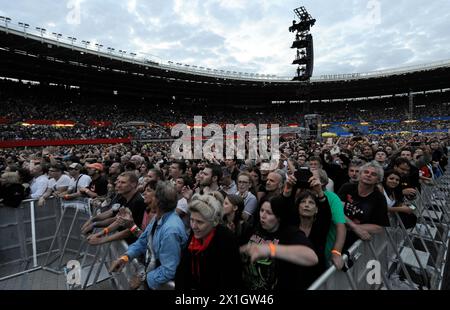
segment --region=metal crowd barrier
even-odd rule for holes
[[[86,241],[81,235],[81,224],[91,216],[90,201],[86,199],[70,201],[64,201],[58,198],[52,197],[47,199],[43,207],[37,207],[37,200],[24,200],[18,208],[0,208],[0,282],[15,278],[42,269],[60,275],[66,273],[66,265],[69,260],[78,259],[83,245]],[[85,251],[84,256],[89,255],[93,256],[92,252]]]
[[[37,200],[24,200],[18,208],[14,208],[4,207],[0,208],[0,281],[15,277],[30,272],[40,269],[39,259],[47,253],[50,240],[52,239],[58,219],[58,213],[57,202],[53,199],[48,200],[46,208],[41,208],[37,207]]]
[[[90,204],[90,199],[83,198],[83,199],[68,201],[57,199],[58,207],[57,209],[61,212],[57,226],[55,231],[43,265],[45,269],[60,274],[64,272],[65,264],[62,262],[75,252],[74,259],[78,258],[82,247],[86,241],[81,235],[81,226],[92,214]],[[57,255],[51,258],[54,254],[55,251]],[[57,262],[56,266],[52,263]]]
[[[342,256],[349,267],[347,271],[339,271],[333,265],[310,286],[308,290],[316,290],[335,289],[344,290],[348,289],[357,290],[390,289],[441,289],[448,251],[450,232],[450,212],[449,208],[450,196],[450,174],[447,170],[440,178],[435,180],[432,185],[422,185],[422,192],[412,204],[416,207],[414,214],[417,216],[417,223],[414,228],[406,229],[397,213],[391,217],[391,227],[384,229],[383,234],[373,235],[371,241],[364,241],[358,240],[349,250],[349,255]],[[383,281],[376,283],[369,278],[373,274],[372,263],[377,262],[380,272],[379,278]]]
[[[93,214],[90,200],[86,199],[70,201],[66,201],[53,197],[48,199],[43,207],[37,207],[37,200],[24,200],[18,208],[0,208],[0,281],[4,281],[40,270],[66,276],[69,271],[66,266],[67,262],[71,260],[76,260],[80,262],[81,272],[81,286],[66,284],[66,289],[87,289],[110,279],[112,284],[102,288],[126,290],[130,289],[129,280],[144,267],[135,259],[125,267],[121,273],[108,273],[111,262],[117,259],[127,251],[128,246],[125,241],[118,241],[98,246],[90,246],[85,237],[81,235],[81,225]],[[173,283],[167,288],[174,289]]]
[[[417,207],[415,213],[418,219],[415,229],[406,229],[397,214],[391,219],[393,224],[381,234],[373,235],[371,241],[357,241],[343,258],[348,267],[347,272],[339,271],[333,265],[310,286],[309,290],[328,289],[338,290],[347,289],[369,290],[376,289],[440,289],[442,284],[444,269],[448,252],[450,217],[449,203],[450,199],[450,174],[448,170],[442,177],[434,181],[432,185],[423,185],[421,193],[413,204]],[[70,259],[81,260],[82,276],[81,289],[85,289],[111,279],[112,289],[129,290],[129,281],[142,267],[136,259],[129,263],[121,273],[110,274],[108,270],[111,262],[127,251],[127,244],[123,241],[110,243],[92,248],[81,234],[81,224],[91,216],[92,212],[89,200],[66,202],[56,198],[48,199],[44,208],[37,207],[37,200],[24,200],[19,208],[0,208],[0,282],[42,269],[59,274],[67,274],[66,264]],[[371,279],[377,267],[380,271],[378,278]],[[174,284],[170,283],[166,289],[174,289]],[[76,289],[81,288],[67,285],[67,289]]]

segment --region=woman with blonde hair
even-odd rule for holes
[[[224,226],[220,224],[223,214],[223,209],[222,205],[218,199],[211,195],[194,195],[189,205],[189,211],[191,215],[190,223],[192,232],[188,242],[188,247],[183,251],[181,261],[177,271],[175,282],[177,290],[214,290],[236,288],[241,288],[241,267],[238,243],[232,232]]]

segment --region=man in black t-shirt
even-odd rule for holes
[[[344,212],[346,216],[346,224],[348,231],[344,248],[347,249],[359,238],[363,240],[369,240],[372,234],[382,233],[382,226],[389,226],[388,212],[387,207],[386,200],[383,194],[377,190],[376,185],[383,180],[384,173],[382,167],[377,163],[371,162],[362,166],[360,172],[360,181],[356,184],[347,183],[341,188],[338,194],[344,205]]]
[[[137,191],[138,179],[134,172],[124,172],[118,178],[116,184],[116,191],[118,195],[114,198],[110,205],[110,209],[100,214],[95,216],[83,225],[83,233],[89,233],[94,228],[106,228],[106,229],[88,238],[90,244],[95,245],[125,239],[129,244],[135,242],[136,238],[132,236],[131,231],[115,224],[116,216],[121,208],[127,208],[131,211],[134,223],[139,227],[141,227],[146,207],[144,200],[139,192]],[[111,235],[108,234],[117,230],[117,232]]]
[[[106,196],[108,192],[107,188],[108,184],[107,180],[101,174],[104,168],[101,163],[94,163],[86,166],[88,173],[92,180],[92,181],[89,187],[80,189],[80,193],[90,198],[96,198],[100,196]]]

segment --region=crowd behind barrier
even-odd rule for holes
[[[168,104],[149,102],[137,102],[129,99],[123,100],[116,97],[86,97],[75,90],[65,90],[64,88],[24,85],[20,83],[0,81],[0,140],[8,141],[25,140],[111,139],[133,137],[134,140],[154,140],[171,138],[171,124],[192,124],[195,115],[204,115],[203,123],[226,124],[233,120],[233,123],[279,124],[282,128],[293,124],[305,128],[304,117],[306,113],[302,112],[297,105],[273,105],[267,108],[258,108],[238,111],[224,107],[211,107],[199,105]],[[337,134],[398,132],[414,130],[422,131],[439,130],[447,131],[450,127],[448,118],[432,119],[438,116],[448,116],[450,107],[447,93],[416,95],[413,114],[411,116],[407,97],[397,97],[393,98],[334,102],[315,102],[310,113],[320,114],[325,125],[324,130],[333,130],[333,124],[341,123],[352,124],[339,126],[334,130]],[[23,123],[42,123],[45,119],[47,123],[51,121],[70,122],[70,127],[43,125],[23,125]],[[382,124],[377,120],[391,120]],[[412,119],[417,122],[404,123]],[[208,113],[212,109],[216,113]]]
[[[395,281],[397,274],[389,273],[389,268],[393,261],[401,259],[398,255],[405,242],[404,236],[397,236],[396,241],[389,244],[387,233],[391,239],[396,233],[408,233],[399,226],[392,226],[383,234],[375,235],[371,241],[365,242],[360,240],[349,249],[344,259],[349,267],[345,272],[337,270],[333,265],[308,289],[339,289],[392,289],[391,285],[399,285]],[[3,223],[1,236],[8,238],[13,235],[18,235],[19,239],[10,239],[10,245],[3,242],[0,250],[2,259],[1,266],[21,261],[24,270],[15,274],[18,275],[38,269],[37,257],[45,255],[48,250],[40,244],[49,240],[48,220],[54,221],[58,219],[58,209],[67,207],[67,203],[58,199],[52,199],[47,202],[46,208],[35,209],[36,200],[28,200],[23,202],[20,208],[15,209],[7,208],[0,208],[1,219],[8,220],[16,218],[19,222],[13,223]],[[428,190],[415,203],[418,212],[424,212],[425,205],[428,199],[439,197],[446,200],[440,205],[444,208],[448,208],[450,196],[447,188],[450,175],[446,174],[435,182],[430,188],[442,188],[441,195],[436,194],[436,191]],[[113,274],[114,288],[125,290],[129,288],[129,281],[140,268],[139,264],[135,259],[132,264],[126,267],[122,273]],[[109,248],[103,247],[100,253],[109,254],[109,264],[113,257],[118,257],[127,250],[128,245],[123,241],[116,241]],[[369,274],[372,269],[371,261],[379,262],[381,270],[381,282],[373,283]],[[445,217],[437,223],[446,227],[441,241],[448,248],[448,234],[449,217]],[[418,289],[421,284],[414,283],[409,276],[411,283],[401,282],[402,286],[396,289]],[[441,268],[445,268],[447,251],[441,254]],[[433,281],[433,286],[428,289],[438,289],[442,279]],[[23,233],[22,228],[28,236],[31,232],[31,238],[20,238]],[[71,249],[74,253],[80,244],[74,243]],[[12,249],[21,249],[13,255],[7,255]],[[2,274],[2,280],[15,276]],[[80,205],[88,206],[87,202],[79,201]],[[19,231],[12,233],[7,231],[12,228]],[[428,274],[428,269],[425,265],[424,271]],[[91,213],[87,209],[83,208],[84,212]],[[30,211],[30,219],[26,214]],[[33,210],[37,210],[35,216]]]
[[[111,167],[115,163],[122,165],[122,172],[128,164],[128,171],[144,179],[150,175],[150,166],[145,165],[146,159],[151,162],[155,163],[156,170],[161,171],[161,177],[173,178],[177,179],[176,172],[180,167],[173,167],[174,161],[170,159],[170,153],[167,148],[165,153],[161,148],[152,148],[147,145],[142,146],[141,151],[146,150],[138,155],[132,153],[138,150],[135,145],[133,150],[131,146],[122,145],[109,147],[97,146],[91,146],[87,147],[83,150],[77,150],[76,148],[66,149],[69,153],[64,156],[60,153],[64,148],[51,148],[41,149],[39,154],[29,151],[22,151],[18,157],[7,157],[5,163],[6,171],[14,171],[17,167],[17,163],[22,163],[21,169],[27,168],[34,172],[33,167],[27,166],[29,163],[25,158],[35,158],[32,160],[34,165],[43,165],[46,161],[52,167],[56,167],[58,163],[62,164],[63,168],[73,172],[75,167],[82,169],[87,169],[87,174],[93,178],[98,177],[99,173],[108,178],[108,181],[112,186],[108,188],[110,196],[114,194],[114,190],[118,190],[113,178],[114,171],[105,168],[108,163]],[[44,221],[45,226],[42,226],[40,218],[44,210],[63,213],[66,208],[60,208],[56,206],[76,205],[77,200],[71,200],[67,198],[66,194],[56,192],[54,187],[51,192],[61,197],[44,201],[44,208],[38,207],[39,201],[33,200],[26,200],[19,209],[1,208],[1,212],[9,212],[13,211],[14,215],[10,214],[0,218],[4,219],[19,218],[25,216],[22,214],[29,214],[25,211],[27,207],[30,212],[30,217],[34,216],[32,210],[36,210],[35,221],[30,220],[29,224],[31,228],[25,228],[23,218],[21,224],[18,221],[15,228],[19,230],[14,234],[19,237],[24,234],[24,231],[31,231],[31,250],[25,238],[18,240],[12,238],[8,240],[15,245],[6,242],[2,242],[2,251],[6,253],[16,248],[15,254],[5,255],[1,256],[8,261],[4,261],[4,266],[8,263],[22,261],[25,267],[21,272],[22,273],[37,267],[37,257],[41,256],[47,251],[51,250],[50,255],[57,255],[57,259],[50,262],[58,261],[55,271],[64,266],[63,258],[65,260],[64,254],[67,252],[80,254],[81,248],[80,242],[86,242],[83,238],[79,238],[80,232],[80,228],[75,226],[80,226],[80,223],[74,224],[75,219],[70,218],[63,221],[61,215],[48,215],[44,217],[46,221],[51,221],[57,224],[59,219],[63,228],[54,235],[58,225],[49,225]],[[381,262],[382,269],[387,272],[382,274],[384,277],[388,277],[389,262],[392,261],[392,257],[388,257],[387,253],[392,254],[393,249],[389,249],[390,247],[386,238],[374,235],[375,243],[371,242],[361,242],[349,252],[355,264],[346,275],[332,268],[326,272],[327,278],[326,284],[314,284],[313,288],[322,286],[336,288],[343,288],[348,287],[358,289],[364,289],[373,288],[373,286],[366,286],[367,282],[365,277],[367,274],[367,261],[374,259]],[[434,174],[431,178],[431,185],[422,184],[422,194],[417,197],[417,206],[420,211],[425,207],[425,203],[431,199],[443,194],[442,198],[448,199],[447,176],[440,168],[439,161],[437,163],[437,169],[428,169],[428,172]],[[441,147],[436,149],[434,145],[432,150],[427,144],[437,144],[434,136],[423,136],[421,137],[414,137],[420,139],[421,146],[416,148],[423,148],[433,160],[442,160],[446,149]],[[298,162],[302,162],[302,155],[307,147],[298,141],[292,141],[281,146],[284,154],[290,156]],[[111,263],[115,256],[124,249],[120,245],[121,243],[114,242],[111,248],[102,247],[101,253],[99,257],[104,254],[104,260],[108,254],[107,262]],[[393,138],[395,142],[389,141],[391,146],[395,146],[397,156],[404,148],[409,149],[410,147],[403,137],[397,137],[397,139]],[[311,168],[316,151],[326,155],[330,147],[325,144],[316,147],[308,156],[310,156],[308,163]],[[434,268],[442,272],[442,268],[438,265],[443,263],[442,257],[438,259],[436,252],[433,255],[431,250],[427,249],[429,256],[435,255],[428,260],[433,262]],[[244,163],[238,168],[236,166],[232,167],[227,166],[227,162],[223,162],[223,171],[238,169],[244,171],[248,169],[245,165],[250,163]],[[193,163],[187,164],[193,177],[195,172],[202,169],[201,163]],[[351,148],[355,153],[351,155],[358,155],[364,158],[364,147],[371,145],[374,153],[378,148],[368,143],[361,147],[361,153],[356,152],[357,148]],[[115,276],[115,286],[123,288],[126,284],[125,279]],[[351,144],[356,141],[351,139],[342,140],[336,142],[345,150],[345,143]],[[429,267],[424,266],[420,266],[426,275],[424,278],[429,278]],[[136,272],[139,268],[133,267],[127,269],[126,274],[128,275]],[[432,282],[428,279],[428,284],[429,288],[438,288],[435,284],[440,282]],[[7,238],[13,234],[5,230],[1,235]],[[386,279],[383,280],[383,286],[389,288],[390,281]],[[227,187],[226,183],[220,183],[220,187],[224,191]],[[11,229],[11,224],[7,223],[1,227],[7,229]],[[98,278],[97,269],[91,272],[93,277]],[[448,140],[442,139],[440,143],[445,147]],[[52,177],[56,179],[59,175],[52,171]],[[113,248],[117,248],[114,254],[108,253]],[[56,248],[49,245],[51,242],[57,244]],[[45,232],[43,237],[41,234],[42,227],[44,227]],[[101,163],[97,163],[101,157],[105,160]],[[72,231],[75,227],[75,236],[71,236]],[[86,251],[83,253],[93,255],[93,252]],[[440,237],[448,235],[444,232],[442,232]],[[404,247],[404,244],[395,244],[399,247]],[[43,265],[47,267],[48,257]],[[394,163],[395,152],[391,156]],[[442,244],[446,244],[447,240],[441,240]],[[437,188],[440,192],[430,189],[432,188]],[[43,251],[43,244],[48,245]],[[92,155],[96,160],[89,159]],[[82,158],[77,158],[74,154],[78,155]],[[52,241],[50,235],[54,233]],[[33,223],[38,226],[33,228]],[[383,242],[381,247],[378,242]],[[52,230],[49,237],[49,229]],[[385,143],[384,148],[389,145]],[[89,150],[89,152],[84,153],[85,150]],[[235,180],[231,178],[231,183]],[[53,204],[53,208],[48,207]],[[333,280],[338,282],[333,284]],[[280,162],[280,168],[283,168]],[[96,188],[90,188],[94,191]],[[448,220],[447,217],[442,220]],[[342,283],[345,280],[347,284]],[[98,170],[93,169],[95,166]],[[428,213],[431,211],[424,210]],[[360,142],[352,144],[356,145]],[[422,220],[421,216],[418,220]],[[39,157],[39,164],[37,161]],[[91,199],[87,197],[85,199]]]
[[[420,243],[424,248],[412,252],[413,256],[426,256],[437,273],[430,272],[429,266],[419,266],[426,286],[433,289],[442,264],[440,248],[445,249],[447,233],[442,230],[448,217],[434,218],[448,215],[442,206],[426,204],[439,198],[448,201],[447,173],[449,133],[426,133],[388,134],[379,136],[364,134],[321,141],[314,138],[282,140],[280,144],[281,160],[274,166],[261,159],[247,160],[211,158],[199,160],[173,158],[170,141],[153,143],[132,142],[127,144],[54,146],[10,149],[0,149],[0,202],[4,213],[0,246],[4,265],[22,262],[21,273],[40,266],[51,272],[62,273],[68,256],[80,259],[89,272],[81,287],[86,288],[99,280],[112,279],[117,287],[124,288],[128,280],[133,288],[157,288],[168,287],[195,289],[214,286],[225,287],[234,280],[248,288],[278,289],[291,284],[306,287],[325,270],[327,277],[346,279],[347,283],[325,285],[367,289],[363,275],[369,258],[379,261],[383,270],[399,269],[409,281],[410,267],[404,262],[405,248],[416,246],[396,241],[408,240],[409,232],[399,239],[397,233],[384,228],[389,225],[388,213],[398,218],[409,217],[436,232],[440,246],[413,235],[411,241]],[[106,109],[96,108],[74,94],[69,105],[67,91],[60,90],[43,105],[42,88],[30,89],[22,94],[0,93],[0,99],[11,103],[2,107],[3,136],[17,140],[25,138],[51,138],[59,129],[51,127],[44,130],[13,124],[28,119],[41,119],[49,115],[83,124],[79,132],[76,125],[59,138],[77,136],[97,138],[96,134],[109,135],[119,126],[122,134],[153,132],[160,138],[166,130],[161,121],[190,123],[199,111],[174,108],[158,112],[145,110],[143,105],[121,105],[114,102]],[[231,112],[206,115],[205,122],[225,123],[231,119],[235,122],[250,123],[261,122],[287,124],[298,121],[301,113],[278,107],[252,116],[248,113]],[[357,114],[360,122],[368,117],[386,119],[392,112],[402,116],[403,105],[399,104],[392,110],[381,102],[379,112],[367,112],[362,104],[343,109],[343,119],[331,115],[338,104],[323,114],[325,122],[347,121]],[[325,269],[330,263],[340,270],[353,238],[366,240],[372,237],[373,242],[359,241],[349,250],[354,266],[346,273]],[[431,117],[442,111],[442,101],[422,97]],[[123,129],[124,121],[153,122],[148,129]],[[107,119],[113,126],[91,131],[91,116],[100,121]],[[216,269],[202,256],[227,261],[229,269]],[[377,217],[364,215],[366,211],[361,200],[375,208]],[[289,274],[303,275],[304,284],[292,283]],[[381,273],[384,287],[390,287],[389,273]],[[415,201],[419,214],[411,215],[410,202]],[[128,276],[126,281],[118,272],[124,267]],[[378,126],[394,126],[392,122],[383,122]],[[392,259],[396,246],[401,253]],[[218,248],[217,240],[228,246]],[[209,256],[197,255],[205,250]],[[127,251],[122,246],[124,241],[129,247]],[[174,234],[180,238],[166,239]],[[137,268],[135,258],[142,263]]]
[[[441,289],[444,279],[444,271],[448,263],[448,255],[450,219],[449,215],[450,195],[450,173],[443,173],[441,177],[434,180],[433,184],[424,185],[424,190],[414,202],[415,210],[419,220],[415,227],[407,228],[401,223],[400,217],[391,216],[391,227],[386,228],[384,234],[376,235],[369,241],[359,240],[349,249],[344,258],[349,269],[344,271],[337,270],[335,266],[331,266],[327,271],[310,286],[308,290],[351,289],[355,290],[368,289],[388,289],[407,290],[430,289],[436,290]],[[379,268],[380,274],[374,275],[374,268]],[[380,282],[374,283],[377,276]],[[374,262],[379,265],[375,267]],[[436,217],[435,214],[442,214]]]

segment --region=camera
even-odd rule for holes
[[[297,180],[296,186],[299,188],[303,188],[306,189],[310,188],[310,185],[309,180],[313,175],[309,168],[307,167],[301,167],[296,171],[295,171],[294,175]]]

